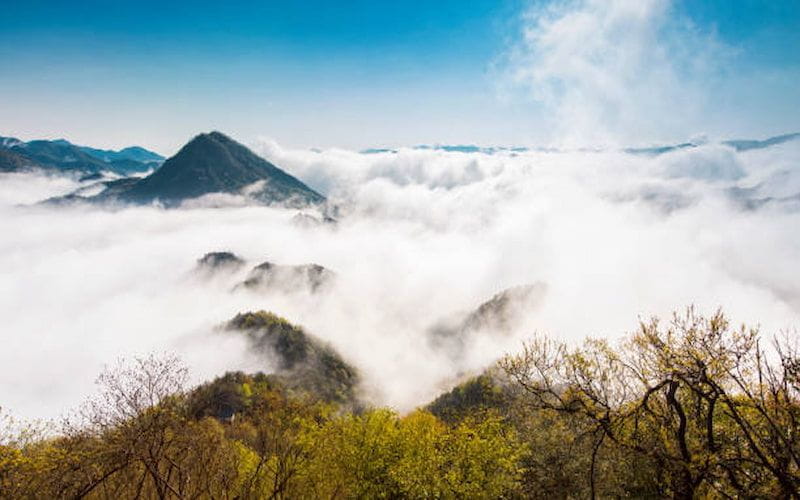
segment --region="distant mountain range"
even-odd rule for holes
[[[75,145],[65,140],[37,140],[26,142],[10,137],[0,137],[0,172],[17,171],[36,168],[80,175],[81,188],[68,195],[48,200],[47,203],[66,203],[75,202],[147,204],[155,202],[168,207],[179,205],[185,201],[216,193],[241,196],[254,203],[275,204],[298,208],[322,204],[326,198],[307,185],[222,133],[216,131],[198,135],[181,148],[179,152],[165,161],[157,154],[137,146],[114,151]],[[800,139],[800,132],[757,140],[729,140],[718,143],[742,151],[765,148]],[[467,145],[456,146],[439,145],[414,147],[452,153],[513,154],[535,150],[524,148],[482,147]],[[654,156],[703,145],[703,140],[671,145],[623,149],[625,153]],[[363,154],[397,153],[390,149],[363,150]],[[155,171],[143,178],[135,176],[151,170]],[[89,186],[85,181],[98,181]],[[117,176],[105,176],[110,172]]]
[[[780,144],[794,140],[800,139],[800,133],[792,133],[771,137],[764,140],[732,140],[722,141],[721,144],[732,147],[737,151],[746,151],[756,149],[761,149]],[[697,147],[706,143],[702,141],[696,142],[688,142],[674,145],[658,146],[642,148],[628,148],[623,151],[634,154],[658,155],[678,150]]]
[[[96,189],[83,188],[64,197],[48,200],[51,204],[76,201],[145,204],[157,202],[167,206],[176,206],[184,201],[215,193],[242,195],[255,202],[266,204],[279,204],[294,207],[301,207],[320,204],[326,199],[299,180],[257,155],[241,144],[217,131],[196,136],[175,155],[164,162],[155,172],[141,179],[123,179],[115,181],[103,181],[93,186],[104,188],[100,193],[85,197],[82,192],[97,192]]]
[[[101,159],[107,162],[111,162],[123,160],[129,160],[143,163],[156,162],[163,162],[165,158],[158,154],[138,146],[127,147],[118,151],[97,149],[85,146],[79,146],[80,149],[93,156]]]
[[[415,145],[410,149],[465,153],[478,153],[491,155],[501,153],[511,154],[527,152],[558,152],[559,150],[554,148],[534,147],[517,147],[437,144],[438,145],[423,145]],[[720,143],[732,147],[738,151],[744,151],[764,148],[794,140],[800,139],[800,133],[792,133],[772,137],[762,140],[741,139],[721,141]],[[622,149],[624,152],[633,154],[658,155],[678,150],[696,147],[706,143],[702,141],[691,141],[678,144],[631,148]],[[364,154],[397,153],[399,149],[387,148],[369,148],[359,151]]]
[[[800,133],[792,133],[771,137],[764,140],[731,140],[722,142],[725,144],[733,147],[738,151],[744,151],[754,149],[760,149],[783,143],[794,140],[800,139]]]
[[[105,172],[112,172],[119,175],[128,175],[147,172],[158,167],[165,158],[157,154],[137,146],[125,148],[118,151],[97,149],[73,144],[63,139],[53,140],[35,140],[26,142],[10,137],[0,137],[0,172],[18,171],[29,169],[37,169],[67,172],[83,175]]]

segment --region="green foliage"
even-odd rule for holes
[[[501,361],[502,373],[494,368],[437,398],[428,408],[402,416],[386,408],[354,412],[350,406],[331,399],[325,400],[288,385],[284,375],[230,373],[188,391],[182,388],[185,371],[174,358],[144,358],[100,376],[101,392],[61,429],[47,432],[0,418],[0,498],[683,498],[797,498],[800,481],[800,355],[784,340],[767,356],[752,328],[732,329],[721,313],[705,319],[690,311],[665,325],[655,321],[641,323],[640,329],[619,345],[592,339],[573,349],[543,337],[530,342],[521,354]],[[253,330],[284,329],[314,353],[320,348],[295,327],[271,313],[256,313],[239,318]],[[336,371],[339,358],[316,357],[312,360]]]
[[[230,326],[239,329],[246,330],[266,328],[273,328],[277,329],[284,335],[291,336],[293,331],[297,329],[287,320],[280,316],[268,311],[261,310],[256,312],[238,313],[230,323]],[[288,334],[283,332],[288,330]]]
[[[691,308],[665,325],[654,319],[640,324],[639,330],[617,347],[600,340],[589,340],[576,349],[542,337],[528,344],[522,354],[505,359],[502,367],[521,390],[520,404],[530,413],[538,413],[575,426],[566,436],[590,436],[589,447],[579,455],[591,457],[584,470],[593,494],[623,480],[626,492],[678,498],[711,497],[771,497],[792,498],[800,496],[800,386],[797,376],[800,358],[792,343],[776,341],[774,352],[762,350],[756,329],[732,328],[722,312],[703,318]],[[634,464],[647,474],[636,476],[627,474],[618,464]]]
[[[180,389],[183,370],[175,359],[148,358],[101,375],[102,395],[86,404],[77,421],[68,422],[55,439],[13,433],[7,424],[0,431],[5,440],[0,447],[0,498],[268,498],[357,497],[368,498],[493,498],[517,492],[525,447],[498,415],[466,420],[451,426],[422,410],[403,417],[383,408],[354,415],[335,405],[303,397],[283,387],[279,379],[261,374],[229,373],[187,392]]]
[[[505,412],[511,396],[508,392],[508,387],[499,380],[500,375],[493,369],[487,371],[460,384],[449,391],[439,396],[427,406],[427,410],[446,421],[451,422],[460,420],[467,416],[493,409],[501,412]]]
[[[466,421],[454,427],[448,426],[429,413],[419,411],[402,418],[386,409],[368,411],[361,416],[349,415],[310,427],[303,439],[315,451],[307,472],[318,480],[308,482],[314,488],[306,493],[313,497],[398,498],[496,498],[516,492],[522,472],[520,462],[526,448],[518,441],[514,432],[497,417],[476,421]]]
[[[230,372],[212,381],[198,386],[188,395],[187,404],[189,414],[194,418],[200,418],[208,416],[220,419],[227,419],[247,411],[252,406],[254,398],[263,398],[284,399],[283,389],[277,381],[273,378],[263,374],[248,375],[241,372]]]

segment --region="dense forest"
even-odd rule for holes
[[[154,355],[108,369],[98,377],[99,393],[55,428],[17,424],[7,418],[0,424],[0,497],[5,498],[606,498],[797,498],[800,494],[800,355],[790,334],[766,339],[756,329],[732,326],[721,312],[705,317],[690,309],[666,321],[642,321],[636,331],[616,342],[590,338],[577,347],[537,335],[514,354],[415,411],[401,416],[390,409],[369,407],[357,394],[358,373],[324,344],[304,336],[303,330],[268,312],[237,316],[228,327],[245,331],[255,344],[269,342],[286,353],[281,373],[230,373],[197,387],[186,387],[187,372],[178,358]]]

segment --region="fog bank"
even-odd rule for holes
[[[328,195],[338,207],[338,224],[298,225],[293,211],[249,205],[236,197],[211,197],[177,209],[30,206],[32,202],[73,190],[75,181],[32,174],[0,174],[0,291],[1,338],[0,363],[0,403],[15,414],[31,417],[56,417],[90,393],[95,375],[119,357],[158,351],[176,352],[188,363],[196,382],[233,369],[268,370],[238,338],[221,334],[215,328],[241,311],[269,309],[328,341],[363,372],[370,400],[405,410],[427,401],[462,373],[482,368],[536,330],[570,340],[592,335],[616,337],[636,327],[637,317],[662,316],[693,303],[706,313],[722,306],[734,320],[760,325],[768,334],[800,324],[800,173],[800,140],[743,153],[714,143],[656,156],[615,152],[531,152],[483,154],[411,149],[369,155],[344,150],[292,151],[265,140],[255,150]],[[440,321],[466,314],[504,288],[536,282],[546,284],[546,293],[518,322],[510,335],[478,335],[456,354],[429,342],[428,331]],[[265,260],[280,264],[319,263],[338,275],[326,293],[232,290],[250,268]],[[249,261],[240,271],[210,279],[195,274],[196,259],[213,250],[231,250]]]

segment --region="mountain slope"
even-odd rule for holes
[[[39,165],[35,162],[13,151],[6,149],[0,149],[0,172],[16,172],[22,170],[39,167]]]
[[[77,147],[63,140],[52,141],[44,140],[35,140],[17,144],[9,148],[10,151],[23,157],[44,168],[65,171],[73,171],[83,173],[89,173],[98,172],[108,168],[105,162],[84,152]]]
[[[547,289],[545,284],[538,282],[536,283],[508,288],[498,293],[465,316],[460,315],[432,326],[426,333],[430,344],[434,349],[443,350],[455,359],[460,359],[470,342],[480,336],[488,336],[503,337],[512,334],[519,325],[527,312],[537,307],[545,296]]]
[[[274,368],[271,372],[287,387],[328,401],[353,404],[357,398],[356,391],[360,378],[357,369],[349,364],[330,346],[308,333],[303,329],[272,313],[263,311],[238,314],[225,325],[225,330],[232,333],[245,334],[254,352],[265,357]]]
[[[168,205],[175,205],[182,201],[211,193],[239,193],[248,186],[248,195],[259,201],[267,203],[281,203],[299,206],[324,202],[324,197],[307,186],[297,179],[255,154],[247,148],[219,132],[197,135],[174,156],[170,158],[155,172],[142,180],[120,196],[121,201],[147,203],[158,200]]]

